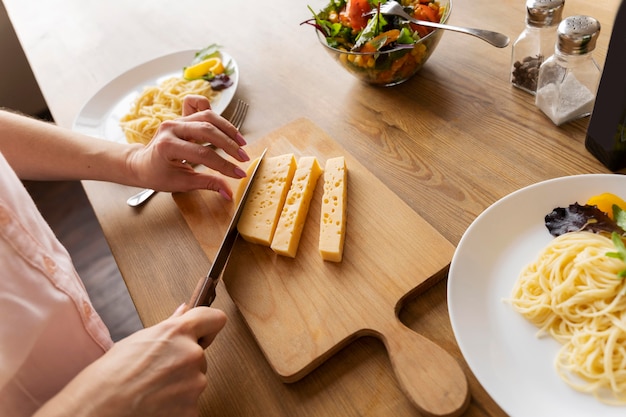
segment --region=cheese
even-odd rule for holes
[[[237,202],[237,203],[241,201],[241,199],[249,181],[249,179],[257,165],[259,161],[259,158],[255,158],[249,165],[246,171],[247,176],[241,179],[237,188],[233,195],[233,201]]]
[[[344,157],[335,157],[327,160],[324,172],[324,190],[322,200],[320,223],[319,250],[320,254],[325,261],[339,262],[342,260],[346,229],[347,199],[347,171]]]
[[[238,224],[238,230],[241,236],[249,242],[270,246],[280,214],[296,168],[296,162],[293,154],[286,154],[280,156],[265,158],[262,162],[248,196]]]
[[[316,158],[312,156],[306,156],[300,158],[298,162],[296,171],[279,218],[275,233],[270,247],[275,252],[280,255],[291,257],[295,257],[310,205],[311,200],[318,180],[322,172],[322,170]]]

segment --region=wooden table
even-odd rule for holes
[[[360,83],[338,67],[320,46],[312,28],[298,24],[310,17],[307,4],[318,10],[325,1],[274,0],[261,3],[244,0],[213,1],[115,0],[110,2],[3,0],[56,123],[69,129],[84,103],[109,81],[130,68],[161,55],[218,42],[237,60],[242,74],[237,96],[252,104],[243,132],[250,143],[294,119],[306,116],[332,136],[455,246],[470,223],[488,206],[510,192],[545,179],[574,174],[609,172],[583,148],[587,119],[557,128],[536,108],[532,97],[512,87],[508,80],[511,49],[496,49],[477,39],[452,32],[444,34],[439,46],[419,76],[395,88],[373,88]],[[398,388],[382,343],[373,338],[358,339],[298,383],[284,384],[274,374],[228,295],[221,286],[215,306],[224,309],[229,317],[228,325],[208,351],[210,385],[201,399],[202,415],[229,416],[260,415],[357,416],[420,415]],[[149,326],[165,318],[183,301],[187,300],[199,278],[206,273],[209,263],[169,194],[159,194],[141,210],[130,209],[124,202],[136,189],[112,184],[84,182],[85,187],[144,325]],[[407,326],[433,340],[457,358],[468,376],[472,398],[466,416],[501,416],[506,415],[485,392],[467,366],[456,344],[447,313],[445,280],[418,297],[407,301],[399,316]],[[451,24],[490,28],[515,38],[524,26],[525,8],[522,0],[454,0]],[[564,15],[585,14],[596,17],[603,26],[594,57],[602,66],[619,0],[596,2],[567,0]]]

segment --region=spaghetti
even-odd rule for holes
[[[131,107],[130,111],[121,118],[120,124],[128,142],[147,144],[153,137],[161,123],[166,120],[171,120],[182,116],[183,102],[184,97],[191,94],[202,95],[213,101],[217,98],[220,93],[212,89],[210,83],[202,79],[188,80],[176,76],[165,80],[157,86],[146,87],[142,93],[136,98]]]
[[[626,267],[623,260],[606,256],[606,252],[615,252],[616,248],[609,237],[589,232],[570,232],[553,239],[542,251],[536,260],[525,267],[515,285],[509,302],[514,309],[539,328],[538,335],[549,334],[562,344],[555,361],[555,368],[562,379],[574,389],[594,395],[601,402],[614,405],[626,405],[626,302],[625,283],[617,274]]]

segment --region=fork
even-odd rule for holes
[[[380,5],[380,13],[382,14],[398,16],[418,25],[442,29],[455,31],[475,36],[499,48],[503,48],[507,46],[509,42],[509,38],[505,35],[500,33],[481,29],[469,28],[450,25],[435,22],[419,20],[414,18],[407,14],[402,6],[395,1],[388,1]],[[370,15],[377,13],[378,11],[374,10],[368,13]]]
[[[232,113],[229,119],[231,123],[239,130],[242,126],[245,119],[246,118],[249,105],[248,103],[242,100],[238,99],[235,108]],[[145,189],[127,199],[127,203],[129,206],[134,207],[140,206],[156,193],[156,190],[150,189]]]

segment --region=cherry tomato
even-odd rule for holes
[[[348,0],[346,7],[346,13],[348,17],[351,26],[353,30],[358,31],[362,30],[366,25],[369,18],[366,14],[371,11],[371,7],[369,4],[368,0]]]

